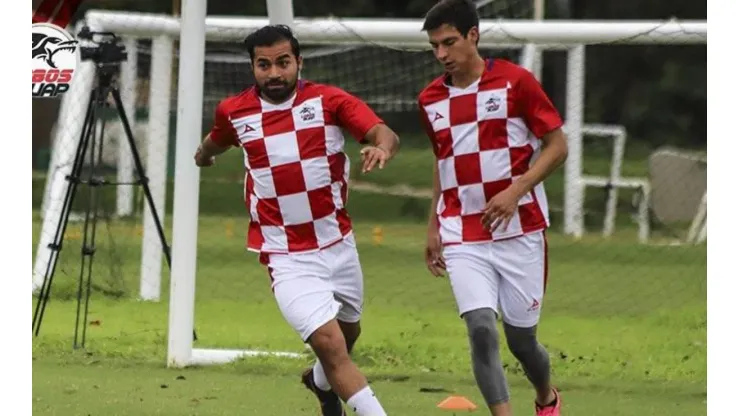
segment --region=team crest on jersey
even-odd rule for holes
[[[315,112],[314,108],[309,106],[306,106],[301,109],[299,113],[303,121],[310,121],[314,119],[315,117]]]
[[[487,112],[494,112],[498,110],[499,110],[501,103],[501,98],[499,97],[492,96],[485,103]]]

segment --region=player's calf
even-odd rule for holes
[[[359,321],[357,322],[350,322],[338,321],[341,331],[344,336],[348,354],[351,354],[354,346],[361,333],[361,329]],[[320,361],[317,360],[312,369],[311,375],[313,384],[321,390],[326,391],[331,391],[331,386],[327,378],[326,373]]]
[[[537,403],[541,405],[548,405],[555,401],[557,397],[550,383],[550,364],[549,355],[543,346],[537,341],[536,334],[536,326],[525,328],[520,328],[504,323],[504,330],[506,335],[508,347],[516,359],[520,362],[527,377],[536,390],[537,396]]]
[[[321,363],[332,390],[360,416],[386,416],[385,412],[369,386],[365,377],[351,360],[348,351],[345,338],[337,321],[333,320],[317,329],[309,338],[308,342],[316,354]]]

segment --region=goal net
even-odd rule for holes
[[[639,56],[653,56],[656,64],[682,54],[695,54],[698,63],[706,59],[706,23],[689,22],[533,22],[531,2],[481,2],[481,53],[486,56],[505,58],[524,65],[536,74],[565,117],[571,155],[563,170],[547,183],[554,231],[581,238],[591,233],[618,237],[635,244],[677,239],[701,240],[688,230],[702,208],[703,189],[694,169],[667,163],[649,163],[651,155],[667,143],[678,147],[701,146],[701,140],[684,136],[699,130],[688,123],[658,126],[650,125],[650,111],[656,111],[649,92],[641,91],[655,76],[649,62],[639,66]],[[367,101],[402,137],[407,176],[394,175],[391,169],[372,178],[358,175],[356,162],[351,173],[352,201],[350,210],[360,239],[371,245],[393,247],[423,238],[423,225],[427,218],[431,157],[417,123],[416,100],[419,91],[441,72],[421,31],[421,20],[296,19],[294,26],[304,51],[303,78],[337,85]],[[180,178],[175,164],[177,111],[178,65],[189,64],[178,60],[179,20],[167,16],[112,12],[89,11],[86,21],[93,29],[111,31],[123,37],[130,56],[120,69],[120,84],[159,213],[170,225],[173,186]],[[225,291],[219,305],[241,302],[244,293],[269,293],[269,282],[263,270],[243,252],[248,213],[243,204],[243,168],[239,152],[229,152],[212,169],[203,169],[191,203],[198,208],[197,257],[198,287],[188,298],[171,298],[169,302],[194,303],[177,312],[191,315],[189,319],[171,321],[170,333],[189,334],[200,324],[196,292],[206,288],[209,273],[231,274],[234,286]],[[216,104],[226,96],[240,91],[253,84],[248,56],[240,44],[248,32],[269,22],[264,18],[213,17],[208,19],[203,79],[202,134],[208,131]],[[36,285],[45,264],[45,248],[58,213],[64,169],[81,128],[84,109],[93,78],[92,66],[83,63],[77,79],[63,101],[42,210],[42,221],[34,275]],[[117,191],[114,210],[117,218],[140,217],[142,256],[129,257],[141,272],[129,279],[131,295],[150,300],[166,299],[167,272],[151,218],[139,193],[132,188]],[[223,362],[249,352],[231,349],[214,333],[196,342],[225,349],[199,349],[181,336],[179,363]],[[127,153],[112,151],[108,163],[122,182],[135,176]],[[599,69],[612,66],[645,72],[634,76],[645,82],[599,80]],[[123,139],[121,127],[113,119],[103,140],[114,149]],[[675,214],[656,218],[653,207],[681,204],[686,208]],[[685,108],[671,107],[662,111],[689,119],[693,108],[687,103]],[[268,343],[251,332],[242,344],[260,348]],[[691,176],[696,185],[686,190],[679,183],[679,171]],[[356,146],[348,140],[346,151],[356,161]],[[403,232],[393,231],[392,223],[411,224]],[[650,48],[651,53],[634,54],[638,48]],[[209,317],[221,306],[209,304]],[[669,65],[661,65],[660,71],[676,70]],[[651,195],[661,195],[662,200],[655,204]]]

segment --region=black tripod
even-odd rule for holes
[[[111,95],[131,150],[138,178],[133,184],[142,185],[148,206],[153,217],[166,259],[168,268],[171,268],[171,256],[162,225],[154,204],[144,169],[122,101],[119,91],[113,84],[113,80],[116,64],[127,58],[123,47],[115,44],[115,35],[106,34],[114,36],[114,41],[104,43],[94,48],[81,48],[82,60],[93,60],[96,65],[97,84],[91,93],[83,127],[70,174],[65,178],[68,182],[61,213],[53,241],[49,246],[51,253],[34,313],[33,324],[34,335],[38,336],[44,314],[49,298],[55,270],[78,185],[83,184],[89,186],[88,199],[83,227],[80,271],[77,294],[77,309],[73,348],[84,347],[85,341],[91,284],[93,257],[96,251],[95,240],[98,215],[98,191],[101,186],[122,184],[108,181],[104,178],[96,175],[102,159],[102,130],[99,136],[101,143],[97,143],[95,127],[100,116],[99,110],[108,106],[107,99]],[[90,152],[89,170],[83,179],[83,164]],[[92,39],[92,34],[84,28],[78,37]],[[81,320],[81,310],[83,306],[83,290],[84,292],[84,312]],[[82,335],[78,334],[82,323]]]

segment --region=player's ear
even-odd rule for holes
[[[476,25],[469,30],[468,35],[468,39],[472,41],[473,43],[477,45],[479,41],[480,37],[479,29]]]
[[[300,72],[302,69],[303,64],[303,60],[302,56],[299,56],[296,58],[297,62],[298,71]]]

